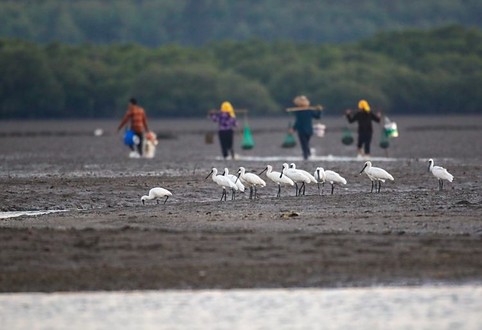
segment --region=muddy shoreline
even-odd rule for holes
[[[266,164],[262,161],[223,161],[216,158],[219,151],[216,145],[204,145],[201,134],[193,134],[163,141],[154,160],[127,160],[123,147],[117,145],[115,135],[101,139],[90,137],[8,135],[1,137],[2,164],[0,168],[0,211],[47,210],[68,210],[60,213],[0,219],[0,292],[37,292],[101,290],[309,287],[326,287],[482,283],[482,160],[469,148],[465,149],[467,135],[456,129],[443,135],[451,134],[453,149],[441,149],[426,136],[438,135],[438,130],[416,130],[433,123],[416,120],[405,128],[411,136],[395,142],[390,152],[396,160],[378,162],[397,179],[382,186],[381,194],[370,193],[370,181],[363,175],[358,175],[363,161],[299,162],[297,166],[311,171],[318,166],[338,170],[349,182],[331,195],[326,185],[321,197],[316,186],[308,187],[306,196],[294,197],[294,190],[283,190],[281,199],[275,197],[277,189],[271,182],[261,190],[259,200],[249,200],[246,194],[240,195],[233,201],[220,202],[221,192],[213,182],[205,179],[211,167],[228,167],[233,173],[240,165],[259,173]],[[457,179],[443,191],[437,191],[437,181],[427,173],[425,157],[429,155],[449,168]],[[280,139],[280,133],[267,128],[253,154],[260,156],[278,154],[291,158],[298,150],[280,150],[278,145],[268,148]],[[143,206],[139,200],[152,186],[164,186],[174,193],[165,205],[153,203]],[[339,144],[339,136],[327,135],[318,152],[349,155],[353,149],[329,149]],[[480,131],[470,130],[469,138],[480,138]],[[438,124],[445,129],[454,121],[449,120]],[[374,150],[374,158],[383,156],[383,150]],[[280,166],[282,161],[275,161],[271,165]],[[50,130],[44,126],[39,131]]]

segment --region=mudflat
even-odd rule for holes
[[[301,161],[299,146],[289,149],[281,148],[287,125],[287,118],[249,119],[256,146],[250,150],[240,149],[241,131],[236,137],[238,160],[222,160],[217,142],[206,144],[205,135],[216,130],[208,120],[152,120],[150,126],[160,137],[156,155],[153,159],[130,159],[120,136],[115,134],[116,121],[4,122],[0,123],[0,211],[61,211],[37,216],[3,217],[0,221],[0,292],[165,289],[307,287],[331,287],[389,285],[416,285],[430,283],[480,283],[482,278],[482,145],[482,117],[411,117],[393,118],[399,125],[400,137],[391,140],[389,149],[379,148],[379,134],[374,134],[372,163],[390,172],[396,181],[382,183],[381,193],[370,193],[371,183],[365,174],[359,175],[365,161],[355,159],[355,145],[346,146],[341,143],[342,130],[346,125],[342,117],[326,117],[321,120],[328,126],[324,138],[313,137],[311,143],[315,153],[312,160]],[[207,176],[213,167],[235,174],[240,166],[259,174],[269,163],[279,171],[283,162],[295,162],[297,167],[312,172],[319,166],[339,172],[347,181],[347,185],[335,187],[333,196],[329,184],[319,187],[315,184],[308,185],[304,196],[295,196],[295,188],[283,186],[280,198],[275,197],[278,187],[262,174],[267,186],[258,189],[258,198],[251,200],[248,193],[237,193],[234,200],[220,201],[222,190]],[[455,175],[455,179],[439,192],[437,180],[427,171],[429,157]],[[139,198],[155,186],[167,187],[173,194],[166,203],[149,201],[143,206]],[[92,134],[98,127],[104,131],[100,137]]]

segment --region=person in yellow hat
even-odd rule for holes
[[[209,112],[209,116],[213,121],[218,123],[218,134],[221,147],[222,155],[226,160],[229,154],[233,160],[235,156],[233,147],[234,133],[234,129],[237,125],[235,112],[233,107],[231,103],[226,101],[221,104],[220,111],[213,110]]]
[[[358,143],[357,141],[358,155],[360,157],[370,157],[370,148],[373,132],[372,121],[380,122],[381,114],[378,112],[377,114],[373,114],[367,101],[363,99],[358,102],[358,107],[359,111],[353,115],[351,109],[347,109],[345,113],[347,119],[349,123],[358,122]]]

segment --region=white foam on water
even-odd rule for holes
[[[17,217],[22,216],[36,216],[41,215],[69,211],[67,210],[45,210],[43,211],[12,211],[0,212],[0,219],[5,219]]]
[[[57,293],[24,293],[0,294],[0,317],[3,329],[362,329],[440,329],[453,329],[480,330],[482,326],[482,284],[460,286],[384,287],[328,289],[313,288],[301,289],[277,289],[154,291]]]

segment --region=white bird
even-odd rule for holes
[[[244,167],[240,167],[238,171],[238,175],[237,178],[246,186],[250,188],[250,194],[249,198],[252,199],[253,197],[253,190],[254,192],[254,198],[257,198],[257,187],[264,187],[266,186],[266,182],[257,175],[253,173],[246,173],[246,169]]]
[[[383,169],[378,167],[373,167],[371,161],[366,161],[368,162],[365,162],[364,166],[360,172],[361,175],[364,171],[367,176],[368,176],[372,183],[371,193],[373,190],[374,186],[378,193],[380,192],[381,187],[381,183],[388,179],[394,181],[394,180],[393,176]],[[378,189],[376,186],[378,181]]]
[[[318,183],[318,182],[314,176],[310,173],[306,171],[301,169],[297,169],[295,163],[291,163],[289,167],[297,170],[306,176],[310,179],[310,183]],[[305,193],[305,182],[303,182],[299,192],[300,194],[301,190],[302,188],[303,190],[303,196]]]
[[[331,184],[331,194],[333,194],[334,190],[334,185],[337,184],[341,184],[346,185],[347,182],[346,179],[336,172],[331,170],[325,170],[321,167],[317,167],[314,174],[315,174],[315,178],[324,185],[325,181]],[[320,189],[319,182],[318,184],[318,189]]]
[[[266,165],[268,166],[258,175],[260,175],[266,171],[266,176],[272,181],[278,185],[278,192],[276,197],[280,197],[281,189],[281,185],[289,185],[293,186],[295,185],[293,181],[285,175],[282,175],[282,173],[275,171],[271,170],[274,168],[270,165]]]
[[[228,168],[224,168],[224,170],[223,175],[229,179],[237,186],[237,190],[244,193],[245,189],[245,188],[241,181],[239,179],[238,181],[236,175],[230,174]],[[235,199],[235,195],[236,189],[232,189],[232,200],[234,200]]]
[[[228,177],[221,175],[217,175],[218,171],[216,168],[212,168],[211,172],[208,175],[205,179],[210,178],[208,177],[212,175],[212,180],[218,185],[222,187],[223,191],[223,193],[221,197],[221,202],[224,198],[225,201],[227,198],[227,194],[226,189],[229,188],[236,190],[238,189],[235,183],[233,183]]]
[[[428,163],[429,163],[428,171],[430,171],[438,180],[439,186],[439,190],[443,190],[443,180],[448,180],[446,181],[452,182],[454,177],[444,167],[438,166],[434,166],[434,162],[433,159],[429,159]]]
[[[299,194],[299,190],[300,192],[302,188],[298,189],[298,183],[304,183],[302,184],[310,183],[311,179],[300,171],[300,170],[293,168],[289,168],[289,164],[285,163],[284,162],[281,173],[287,176],[295,183],[296,195],[297,197]]]
[[[149,194],[150,195],[145,195],[141,197],[141,201],[143,205],[145,205],[145,201],[148,200],[156,200],[158,205],[159,203],[159,199],[165,197],[164,204],[168,201],[167,200],[172,194],[170,191],[164,188],[158,187],[157,187],[150,189]]]

